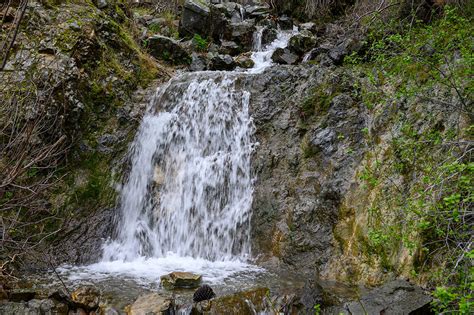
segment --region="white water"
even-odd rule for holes
[[[246,72],[202,72],[183,74],[174,78],[158,90],[142,122],[130,151],[131,161],[131,172],[121,190],[116,237],[104,245],[102,262],[83,267],[66,267],[61,270],[71,279],[90,278],[101,278],[120,275],[137,279],[158,280],[160,276],[173,271],[188,271],[202,274],[206,282],[220,282],[236,273],[249,272],[259,272],[260,268],[248,263],[250,256],[250,220],[253,188],[251,174],[250,159],[254,146],[252,142],[253,125],[249,113],[250,94],[239,86],[237,78],[254,73],[260,73],[272,65],[271,56],[275,49],[286,46],[293,32],[279,32],[277,39],[266,47],[261,46],[261,36],[256,35],[255,51],[252,56],[256,66]]]

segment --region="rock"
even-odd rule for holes
[[[261,19],[262,19],[266,17],[270,14],[270,9],[268,6],[264,5],[253,5],[249,6],[246,6],[245,9],[246,17],[250,18]]]
[[[224,39],[235,42],[240,46],[242,50],[246,51],[250,51],[253,45],[253,35],[256,30],[254,22],[252,20],[248,21],[248,20],[243,22],[237,23],[230,23],[224,33]]]
[[[315,23],[311,22],[306,22],[308,23],[303,23],[299,25],[300,30],[304,30],[309,31],[314,34],[315,33],[319,30],[318,29]]]
[[[346,303],[345,308],[352,314],[391,314],[395,315],[410,314],[430,314],[430,304],[433,299],[420,288],[404,280],[395,280],[375,289],[364,295],[356,302]]]
[[[213,57],[212,58],[210,62],[210,70],[215,70],[230,71],[234,70],[237,66],[236,62],[234,60],[231,56],[227,55],[217,55]]]
[[[151,55],[158,59],[170,62],[175,65],[180,64],[187,64],[191,63],[192,58],[191,57],[184,48],[181,47],[179,43],[173,39],[164,36],[156,35],[148,38],[148,46]]]
[[[329,49],[321,47],[317,47],[312,49],[306,54],[305,61],[315,60],[316,59],[321,55],[326,53],[330,50]]]
[[[210,286],[205,284],[206,285],[203,285],[196,290],[193,295],[193,301],[197,303],[202,301],[209,300],[215,297],[216,296],[214,292]]]
[[[167,289],[171,290],[178,288],[197,288],[200,284],[202,280],[202,275],[195,274],[188,272],[173,272],[167,275],[161,276],[161,285]]]
[[[14,21],[16,14],[16,9],[10,7],[9,6],[7,10],[6,8],[0,11],[0,20],[4,21],[6,23],[10,23]]]
[[[330,58],[334,63],[334,64],[338,65],[342,64],[343,61],[345,57],[355,51],[359,51],[362,47],[362,41],[359,39],[353,38],[351,37],[346,39],[335,47],[331,49],[330,50],[328,54]]]
[[[291,37],[288,45],[288,49],[289,49],[293,52],[299,55],[301,55],[306,52],[313,48],[316,43],[316,38],[313,36],[306,34],[298,34],[292,37]]]
[[[203,71],[207,70],[208,64],[208,59],[204,56],[193,53],[192,56],[192,60],[191,64],[189,68],[190,71]]]
[[[235,63],[236,62],[238,67],[246,69],[254,67],[255,63],[254,62],[249,55],[250,54],[242,54],[235,59]]]
[[[310,279],[306,281],[303,289],[301,290],[300,297],[300,301],[304,308],[304,313],[311,314],[314,310],[314,306],[318,304],[322,305],[324,300],[323,297],[323,289],[316,279]]]
[[[184,5],[181,19],[179,27],[179,31],[180,35],[184,37],[189,36],[194,36],[194,34],[207,35],[209,30],[210,16],[210,9],[208,5],[205,1],[195,0],[186,0]]]
[[[106,0],[97,0],[97,7],[100,9],[106,8],[108,5],[108,4]]]
[[[94,287],[90,286],[83,286],[85,287],[80,287],[71,293],[71,299],[78,307],[83,308],[88,311],[97,309],[99,306],[101,292]]]
[[[294,23],[293,24],[293,19],[285,15],[279,18],[277,22],[281,29],[284,30],[289,30],[293,29]]]
[[[206,314],[216,315],[219,314],[252,315],[265,311],[265,300],[270,291],[266,288],[257,288],[251,290],[239,292],[234,294],[216,298],[207,303],[207,301],[198,303],[201,309],[207,310]]]
[[[262,46],[265,46],[271,43],[277,39],[277,34],[278,34],[277,30],[273,28],[265,27],[262,32]]]
[[[116,145],[119,140],[117,136],[116,135],[108,134],[103,134],[98,140],[98,145],[97,150],[101,153],[110,153],[113,151],[113,147]]]
[[[219,51],[222,54],[228,54],[232,56],[235,56],[241,53],[241,49],[239,45],[238,45],[233,41],[222,41]]]
[[[328,127],[328,128],[316,130],[314,135],[310,139],[310,145],[314,152],[322,152],[325,154],[329,154],[333,153],[336,148],[335,147],[336,134],[335,131]]]
[[[279,48],[277,49],[276,49],[272,56],[272,61],[279,64],[287,64],[291,65],[296,64],[299,59],[299,56],[289,50],[290,49],[284,48]]]
[[[158,293],[150,293],[152,294],[145,295],[138,298],[133,304],[128,307],[127,314],[130,315],[161,314],[169,314],[172,309],[174,304],[172,299],[166,296],[162,295]]]

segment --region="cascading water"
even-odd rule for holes
[[[241,87],[246,76],[262,72],[272,64],[271,56],[275,49],[286,46],[293,32],[279,32],[276,40],[263,48],[261,42],[262,36],[255,36],[257,50],[251,56],[256,65],[249,71],[184,73],[172,79],[156,93],[143,120],[130,151],[131,171],[121,190],[119,214],[117,220],[117,236],[104,244],[102,261],[88,266],[60,269],[72,280],[85,277],[107,278],[109,274],[130,276],[136,279],[142,278],[152,280],[172,271],[188,271],[202,274],[206,281],[220,283],[231,275],[243,272],[260,271],[258,267],[247,263],[250,253],[250,211],[253,192],[250,159],[254,146],[252,142],[253,125],[249,113],[250,94]]]
[[[250,157],[253,146],[251,141],[252,123],[248,113],[249,93],[236,88],[236,75],[209,72],[179,76],[172,80],[155,98],[153,107],[163,107],[165,112],[155,113],[153,109],[145,116],[133,148],[132,168],[129,179],[123,188],[121,198],[121,219],[118,238],[104,247],[104,261],[132,260],[142,256],[155,257],[166,257],[169,253],[211,260],[229,260],[233,258],[246,258],[250,252],[248,228],[252,198],[252,184],[250,172]]]

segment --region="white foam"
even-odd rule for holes
[[[258,267],[238,260],[211,261],[198,258],[180,256],[174,253],[168,253],[167,257],[150,257],[152,258],[139,257],[131,261],[104,261],[86,266],[64,266],[57,269],[61,274],[67,277],[69,281],[82,280],[99,280],[111,277],[127,277],[135,279],[137,282],[148,283],[159,283],[161,276],[174,271],[183,271],[196,273],[202,275],[204,282],[214,284],[220,284],[230,277],[249,272],[260,272],[263,270]]]

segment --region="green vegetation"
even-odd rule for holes
[[[192,40],[196,48],[201,51],[206,51],[209,44],[207,39],[206,39],[202,37],[198,34],[195,34]]]
[[[433,306],[436,312],[451,312],[466,314],[473,308],[474,271],[472,264],[472,209],[474,198],[474,164],[471,159],[472,151],[472,100],[474,96],[473,70],[474,66],[474,25],[471,17],[463,17],[457,9],[446,6],[442,17],[430,24],[419,21],[404,30],[394,26],[373,26],[369,36],[368,49],[362,54],[354,54],[346,58],[346,65],[362,76],[356,84],[357,88],[353,95],[366,105],[373,115],[386,115],[385,109],[396,104],[396,108],[387,119],[401,128],[392,132],[390,147],[376,150],[379,139],[367,137],[376,152],[374,156],[367,156],[367,166],[361,172],[359,177],[368,192],[375,196],[370,203],[366,250],[369,255],[387,269],[397,268],[397,254],[406,249],[413,259],[412,276],[435,287]]]

